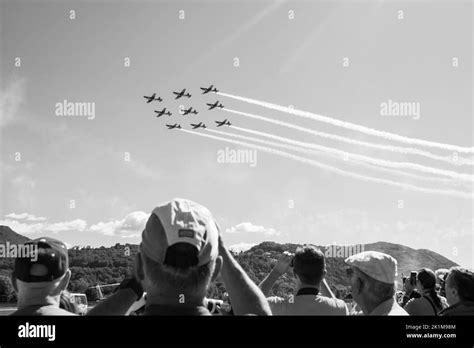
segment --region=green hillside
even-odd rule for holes
[[[138,250],[138,245],[126,245],[116,244],[115,246],[95,248],[88,247],[82,248],[74,247],[69,250],[70,266],[72,273],[69,290],[73,292],[85,292],[90,300],[96,299],[97,295],[96,290],[89,288],[98,284],[110,284],[120,282],[132,268],[134,256]],[[364,250],[375,250],[390,254],[398,261],[400,278],[402,273],[407,275],[412,270],[417,270],[424,266],[434,270],[440,268],[450,268],[456,264],[443,256],[426,249],[417,250],[401,245],[381,242],[364,245]],[[298,245],[294,244],[280,244],[272,242],[264,242],[243,252],[233,254],[254,282],[259,283],[270,271],[283,251],[295,252]],[[335,255],[327,258],[327,282],[339,298],[348,293],[348,281],[345,274],[344,257]],[[14,300],[14,295],[4,293],[12,291],[9,283],[9,276],[13,267],[13,259],[0,259],[0,298]],[[293,294],[294,284],[294,277],[290,274],[286,274],[277,281],[272,290],[274,295],[283,296]],[[16,233],[6,226],[0,226],[0,242],[20,243],[29,239]],[[208,297],[220,298],[225,290],[222,283],[216,281],[209,290]],[[104,289],[105,294],[111,292],[113,288]],[[325,247],[320,246],[321,251],[326,251]]]

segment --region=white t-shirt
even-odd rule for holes
[[[285,299],[277,296],[266,298],[269,304],[273,315],[320,315],[324,316],[329,315],[348,315],[349,312],[344,301],[338,299],[326,297],[325,296],[310,294],[312,295],[305,295],[291,296]]]

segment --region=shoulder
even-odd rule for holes
[[[346,304],[343,300],[335,298],[332,298],[324,296],[316,296],[316,301],[325,306],[329,308],[331,313],[336,313],[340,315],[349,315],[349,310]]]
[[[395,302],[392,307],[390,312],[389,315],[398,315],[405,316],[409,315],[408,312],[397,303]]]
[[[37,314],[41,316],[55,316],[53,315],[62,316],[76,316],[76,314],[70,312],[58,307],[50,306],[46,306],[39,309],[38,308]]]
[[[346,308],[346,305],[344,301],[340,299],[327,297],[325,296],[319,296],[317,297],[319,301],[327,304],[330,306],[337,308]]]

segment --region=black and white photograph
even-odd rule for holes
[[[474,225],[473,0],[65,0],[0,0],[0,347],[60,344],[138,345],[167,343],[214,344],[222,343],[349,344],[474,345]],[[160,331],[174,338],[153,339]]]

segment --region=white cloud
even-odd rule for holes
[[[252,247],[258,244],[256,243],[248,243],[242,242],[240,243],[234,244],[229,247],[228,249],[233,251],[235,252],[239,252],[248,250]]]
[[[10,227],[14,231],[20,234],[25,235],[35,235],[56,234],[64,232],[75,231],[84,231],[87,225],[86,221],[79,219],[69,221],[53,223],[43,222],[32,223],[24,222],[12,219],[8,219],[4,220],[0,220],[0,225],[5,225]]]
[[[18,214],[14,213],[11,213],[4,216],[7,218],[19,220],[36,221],[46,221],[46,218],[44,217],[36,217],[35,215],[27,213],[22,213]]]
[[[58,234],[64,232],[80,232],[87,231],[96,232],[108,236],[115,236],[123,238],[132,238],[140,236],[150,215],[142,211],[136,211],[128,214],[122,219],[108,222],[99,222],[88,227],[86,220],[78,219],[67,221],[50,223],[44,218],[36,217],[32,214],[26,213],[17,214],[13,213],[6,215],[4,220],[0,220],[0,225],[6,225],[16,232],[25,235],[37,235]]]
[[[72,231],[83,231],[85,230],[87,226],[87,222],[81,219],[76,219],[76,220],[61,222],[49,224],[46,224],[45,230],[48,232],[55,233],[65,232]]]
[[[258,226],[253,224],[249,222],[244,222],[232,227],[225,230],[226,233],[252,233],[263,234],[266,236],[277,235],[281,234],[279,232],[272,228],[267,228],[263,226]]]
[[[119,236],[123,238],[130,238],[135,237],[140,235],[143,230],[148,219],[150,214],[146,213],[142,211],[137,211],[130,213],[121,220],[118,220],[106,222],[100,222],[89,227],[91,231],[100,233],[109,236]]]
[[[25,80],[21,78],[17,78],[2,90],[0,92],[0,128],[12,122],[16,118],[18,118],[18,112],[23,101],[25,99],[24,94],[25,94],[24,90]]]

